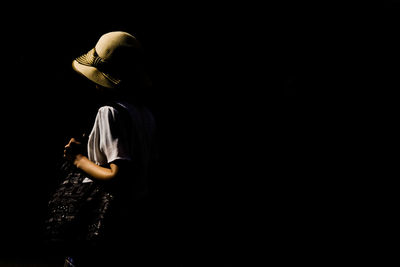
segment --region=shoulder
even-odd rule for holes
[[[99,108],[97,112],[97,120],[106,121],[115,121],[119,115],[117,114],[119,113],[117,109],[114,107],[110,105],[104,105]]]
[[[111,105],[104,105],[98,108],[98,113],[103,113],[114,112],[117,110]]]

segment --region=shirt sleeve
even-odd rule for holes
[[[126,131],[122,121],[116,109],[112,107],[108,106],[104,106],[99,109],[96,119],[95,124],[97,124],[98,136],[98,152],[100,152],[105,159],[107,163],[111,163],[116,160],[132,160],[128,150],[129,149],[129,145],[124,137],[126,135]]]

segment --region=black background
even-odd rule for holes
[[[377,24],[370,19],[387,20],[397,26],[397,1],[386,2],[384,13],[366,13],[349,5],[304,3],[281,1],[261,8],[251,3],[222,4],[208,3],[143,3],[81,4],[12,6],[2,12],[12,14],[2,21],[1,62],[2,126],[1,225],[2,259],[48,259],[46,248],[41,242],[41,231],[48,198],[54,183],[54,174],[65,144],[85,122],[78,116],[81,104],[88,95],[84,93],[85,82],[71,70],[71,61],[91,49],[102,34],[109,31],[122,30],[132,33],[142,42],[148,57],[148,68],[154,84],[149,105],[157,120],[161,138],[161,157],[158,174],[152,182],[149,207],[150,262],[170,266],[232,266],[240,260],[252,261],[254,253],[283,261],[315,263],[340,261],[340,257],[355,254],[352,249],[362,228],[355,219],[367,200],[357,195],[361,191],[361,172],[370,174],[374,170],[359,156],[367,150],[365,135],[373,131],[372,126],[363,129],[361,124],[374,118],[378,102],[375,96],[377,90],[367,90],[379,77],[368,67],[375,55],[371,53],[371,34]]]

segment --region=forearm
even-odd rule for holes
[[[117,165],[111,163],[109,168],[103,167],[96,164],[90,160],[85,156],[81,155],[77,155],[73,163],[75,166],[83,171],[93,178],[95,179],[102,180],[109,180],[113,178],[117,175],[118,171],[118,169]]]

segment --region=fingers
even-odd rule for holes
[[[71,138],[67,144],[66,144],[64,148],[66,148],[70,147],[72,142],[73,142],[74,138]]]
[[[63,153],[65,158],[69,159],[73,157],[80,152],[81,146],[80,148],[81,142],[78,142],[75,138],[71,138],[68,143],[69,144],[65,145]]]
[[[73,147],[75,145],[81,145],[81,142],[78,142],[75,138],[71,138],[68,143],[69,144],[65,145],[65,148],[69,147]]]
[[[71,146],[69,144],[67,145],[66,145],[63,152],[64,154],[64,158],[71,156],[73,154],[73,150]]]
[[[72,154],[68,152],[70,152],[70,148],[65,148],[63,152],[63,157],[67,159],[69,159],[71,155]]]

